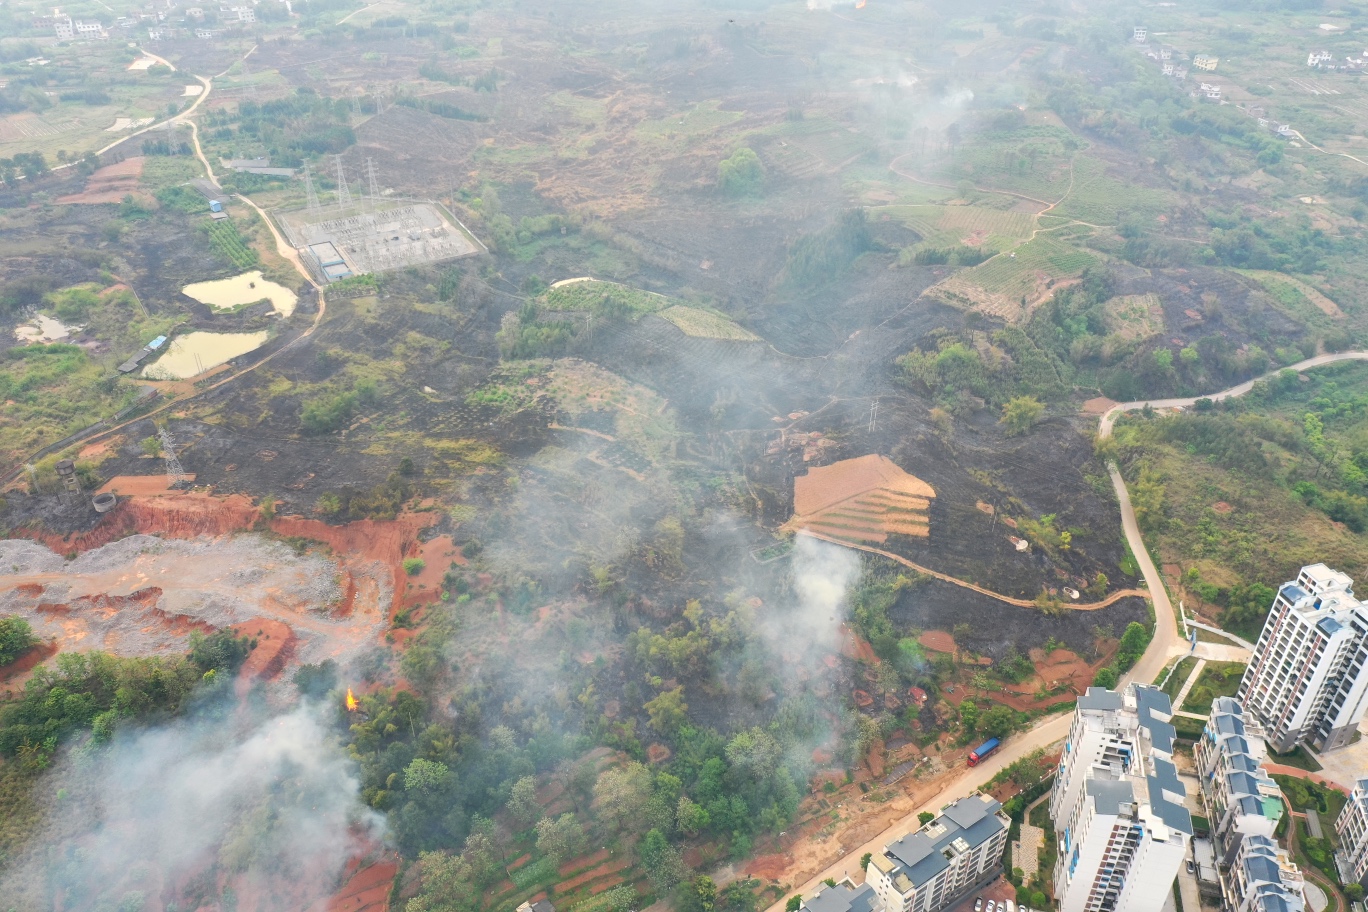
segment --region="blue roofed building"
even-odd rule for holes
[[[1120,693],[1093,686],[1080,696],[1050,798],[1050,810],[1059,848],[1054,874],[1055,893],[1061,912],[1160,912],[1187,852],[1193,831],[1191,814],[1184,805],[1185,790],[1172,759],[1175,739],[1170,698],[1162,691],[1149,685],[1132,684]]]
[[[1278,752],[1288,752],[1301,742],[1322,753],[1351,743],[1368,706],[1368,605],[1354,596],[1352,578],[1321,563],[1302,567],[1297,579],[1284,584],[1276,596],[1236,696],[1247,714],[1264,726],[1269,744]]]
[[[1010,822],[1002,813],[1000,802],[975,793],[944,807],[940,814],[917,830],[887,845],[882,852],[874,854],[866,871],[867,881],[884,912],[937,912],[1000,876]],[[844,910],[816,910],[820,912],[848,912]]]

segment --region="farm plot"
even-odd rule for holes
[[[721,314],[711,311],[683,305],[674,305],[659,312],[659,316],[673,324],[687,335],[700,338],[750,342],[760,341],[760,337],[752,333]]]
[[[809,177],[821,173],[830,173],[843,164],[867,151],[871,145],[869,138],[828,118],[815,118],[796,121],[787,121],[752,134],[768,138],[764,144],[764,156],[767,164],[795,177]]]
[[[1107,175],[1105,162],[1079,155],[1073,166],[1073,183],[1067,194],[1051,214],[1095,225],[1117,225],[1122,213],[1157,215],[1170,207],[1172,201],[1167,193],[1116,180]]]
[[[1128,341],[1141,341],[1154,337],[1164,331],[1165,323],[1162,302],[1157,294],[1119,296],[1111,299],[1104,306],[1105,319],[1108,329],[1117,336]]]
[[[1245,278],[1272,297],[1276,305],[1293,317],[1305,320],[1325,316],[1337,318],[1343,317],[1343,313],[1336,303],[1318,290],[1291,276],[1281,273],[1259,270],[1236,270],[1238,274]]]
[[[922,236],[922,243],[929,247],[943,247],[957,245],[980,246],[987,243],[993,246],[1006,247],[1013,242],[1028,239],[1034,227],[1034,217],[1027,212],[1005,211],[975,206],[907,205],[887,207],[884,211]]]
[[[938,177],[952,181],[969,180],[979,188],[1006,191],[1048,202],[1060,199],[1069,191],[1071,161],[1080,141],[1067,131],[1056,127],[1033,127],[1000,134],[989,134],[958,149],[953,162],[939,170]]]
[[[639,138],[647,141],[668,142],[680,139],[687,140],[712,133],[743,118],[743,113],[719,110],[721,101],[710,101],[698,104],[692,110],[671,115],[655,120],[644,121],[637,126],[636,132]]]
[[[794,516],[786,527],[791,530],[808,529],[827,536],[857,543],[885,543],[891,533],[926,538],[929,534],[929,510],[936,493],[929,484],[903,470],[885,456],[872,454],[822,467],[813,467],[807,474],[794,479]]]
[[[1000,254],[977,266],[964,270],[934,286],[927,293],[951,306],[982,311],[1010,321],[1022,319],[1063,280],[1074,278],[1096,261],[1091,255],[1053,238],[1038,237],[1008,254]]]

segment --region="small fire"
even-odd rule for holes
[[[354,712],[358,710],[358,703],[351,688],[349,687],[346,694],[345,704],[346,708],[349,712]]]
[[[854,7],[857,9],[862,9],[866,7],[867,0],[858,0]]]

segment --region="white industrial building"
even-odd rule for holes
[[[1002,813],[1000,803],[979,793],[958,800],[942,809],[942,813],[916,831],[890,844],[881,852],[874,854],[866,871],[866,880],[877,900],[875,907],[885,912],[938,912],[999,876],[1010,823]]]
[[[1302,568],[1296,581],[1286,583],[1280,588],[1237,693],[1238,702],[1264,727],[1270,745],[1279,752],[1291,751],[1299,742],[1325,752],[1350,743],[1368,704],[1368,605],[1354,597],[1352,578],[1321,563]]]
[[[1336,830],[1340,840],[1342,854],[1347,863],[1347,869],[1353,881],[1368,887],[1368,778],[1359,778],[1348,802],[1336,822]]]
[[[1219,879],[1225,908],[1234,912],[1302,912],[1305,906],[1302,873],[1274,840],[1275,831],[1286,810],[1279,787],[1260,766],[1267,754],[1261,730],[1254,723],[1246,723],[1243,707],[1231,697],[1220,697],[1214,701],[1206,726],[1193,751],[1218,863]]]
[[[1058,838],[1059,852],[1053,879],[1060,912],[1160,912],[1184,858],[1192,835],[1192,817],[1183,804],[1185,791],[1171,758],[1176,732],[1170,722],[1172,707],[1168,696],[1154,686],[1133,684],[1121,693],[1094,687],[1080,697],[1050,799],[1050,813]]]

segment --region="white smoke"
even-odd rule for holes
[[[860,560],[854,551],[803,535],[797,535],[791,564],[792,584],[796,599],[791,606],[766,615],[761,625],[762,630],[780,654],[789,654],[798,649],[810,655],[837,652],[841,644],[841,628],[848,614],[847,595],[859,578]]]
[[[170,726],[118,737],[106,752],[73,750],[54,773],[56,804],[50,817],[58,831],[42,835],[50,847],[25,859],[18,876],[0,890],[28,892],[44,881],[67,897],[67,908],[97,903],[127,903],[129,895],[193,903],[249,892],[260,897],[259,910],[299,910],[331,894],[345,863],[383,835],[383,819],[360,803],[353,766],[326,730],[317,707],[306,705],[248,728],[247,732],[223,719]],[[36,906],[49,897],[29,896]]]
[[[807,0],[807,8],[810,10],[828,10],[838,7],[854,7],[858,5],[858,0]]]

